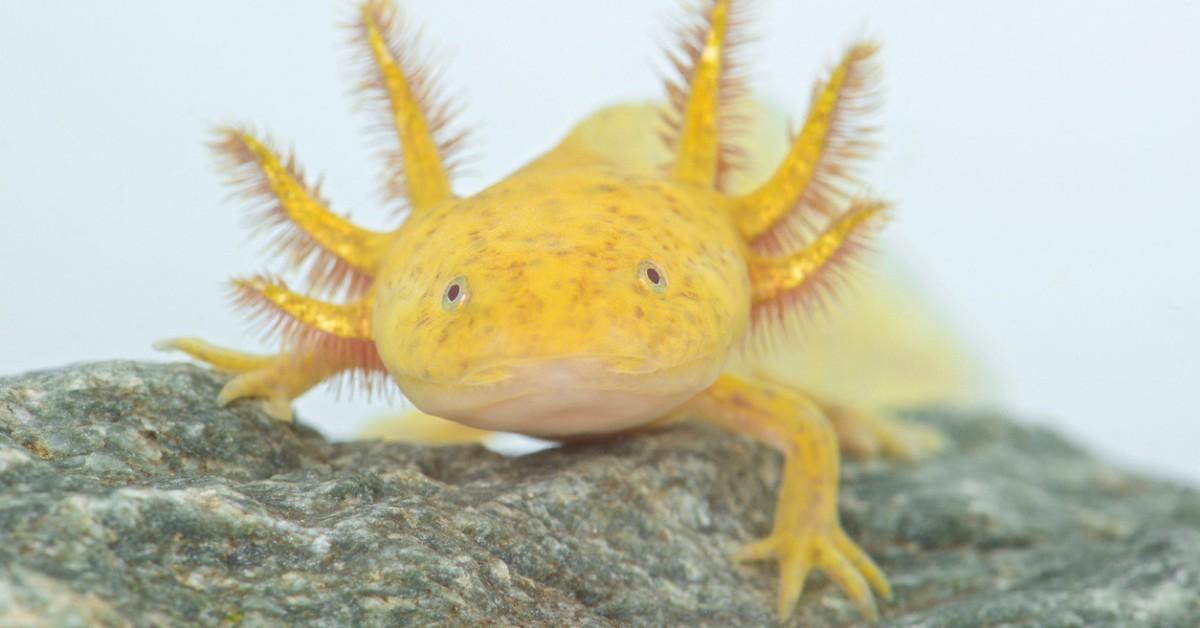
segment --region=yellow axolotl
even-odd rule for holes
[[[885,452],[914,457],[937,447],[935,434],[786,385],[730,373],[729,364],[748,345],[770,344],[788,326],[804,325],[803,308],[821,296],[886,212],[886,203],[853,193],[848,164],[867,149],[861,115],[870,106],[876,46],[854,43],[816,88],[806,121],[777,166],[755,186],[735,194],[727,181],[736,173],[739,107],[745,102],[734,59],[741,21],[736,0],[710,0],[681,30],[682,41],[671,60],[680,75],[668,83],[669,105],[611,107],[585,120],[556,147],[506,178],[471,197],[457,196],[451,187],[451,152],[459,143],[427,72],[414,58],[389,2],[367,1],[358,13],[355,37],[364,54],[367,92],[394,133],[391,188],[408,203],[408,216],[394,232],[367,231],[332,212],[293,162],[244,129],[225,129],[216,147],[248,194],[265,202],[261,216],[294,266],[307,265],[311,295],[300,294],[270,276],[234,281],[242,302],[270,318],[284,339],[280,354],[249,355],[188,338],[165,343],[234,376],[221,391],[220,402],[262,397],[273,416],[288,421],[291,401],[323,380],[348,375],[367,385],[389,376],[420,411],[478,430],[511,432],[560,441],[661,427],[685,419],[701,420],[756,439],[784,454],[780,493],[771,535],[742,548],[736,560],[775,559],[779,569],[778,614],[790,616],[810,569],[822,570],[872,620],[877,618],[876,598],[893,594],[882,570],[842,530],[838,515],[839,443],[883,442]]]

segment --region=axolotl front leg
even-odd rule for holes
[[[842,530],[837,507],[839,476],[839,446],[837,434],[817,404],[794,389],[724,375],[708,389],[689,402],[682,412],[739,434],[744,434],[782,453],[784,457],[781,483],[772,532],[767,537],[744,547],[734,558],[739,561],[776,559],[779,571],[778,613],[781,618],[789,617],[802,591],[809,570],[819,569],[834,581],[858,607],[863,616],[872,622],[878,619],[875,594],[886,600],[891,598],[891,588],[883,572]]]
[[[215,345],[197,338],[178,338],[157,343],[155,347],[164,350],[178,350],[224,373],[235,375],[223,387],[218,397],[218,403],[223,406],[240,399],[252,398],[263,399],[263,408],[274,420],[291,421],[293,417],[291,401],[341,370],[328,360],[311,351],[297,351],[268,355],[251,354]]]

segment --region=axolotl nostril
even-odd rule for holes
[[[262,202],[259,217],[293,265],[308,267],[309,295],[266,275],[234,281],[239,301],[270,319],[283,338],[278,355],[250,355],[185,337],[163,343],[235,376],[221,392],[220,402],[262,397],[276,418],[291,419],[290,401],[324,380],[347,375],[369,385],[390,378],[421,411],[471,427],[564,440],[609,433],[652,429],[687,419],[703,420],[750,436],[782,452],[785,462],[773,532],[743,549],[736,559],[778,561],[778,614],[790,615],[810,569],[820,569],[840,586],[869,620],[877,617],[876,597],[892,596],[881,569],[842,530],[838,515],[839,442],[849,432],[882,434],[915,455],[936,448],[936,436],[876,415],[841,412],[803,390],[726,372],[732,355],[803,321],[801,309],[822,294],[887,212],[887,204],[852,192],[849,164],[866,149],[862,116],[871,103],[875,45],[854,43],[817,86],[806,120],[781,161],[753,188],[734,193],[726,182],[738,163],[739,102],[745,98],[735,56],[743,19],[737,0],[708,0],[683,30],[672,61],[679,75],[668,83],[668,104],[612,106],[584,119],[559,145],[504,179],[472,196],[457,196],[451,186],[453,153],[462,141],[389,3],[372,0],[360,6],[356,28],[369,100],[390,132],[391,189],[408,204],[406,219],[394,231],[370,232],[333,213],[293,161],[245,129],[224,129],[215,148],[247,195]]]

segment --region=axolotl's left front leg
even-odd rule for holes
[[[883,572],[842,530],[837,507],[839,476],[839,446],[837,434],[816,403],[794,390],[772,384],[748,381],[731,375],[724,375],[707,390],[689,402],[680,414],[691,415],[737,433],[746,434],[784,454],[782,477],[772,531],[768,537],[745,546],[735,557],[735,561],[775,559],[779,566],[778,614],[782,620],[790,615],[803,588],[808,572],[814,568],[823,571],[854,601],[865,618],[874,622],[878,617],[873,591],[885,600],[891,598],[891,588]]]

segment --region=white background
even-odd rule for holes
[[[1062,427],[1116,458],[1162,473],[1200,480],[1200,255],[1196,251],[1200,222],[1200,3],[1190,0],[1145,2],[898,2],[762,0],[757,8],[759,41],[750,54],[756,90],[802,116],[811,82],[853,35],[866,31],[886,43],[885,148],[871,171],[873,186],[901,203],[886,238],[988,362],[1006,406],[1030,419]],[[205,144],[215,123],[251,122],[293,142],[310,171],[323,172],[335,206],[371,226],[387,225],[377,194],[378,171],[365,142],[363,117],[350,114],[344,22],[354,13],[349,3],[227,0],[200,2],[5,2],[0,13],[0,373],[103,358],[167,359],[149,348],[155,339],[191,333],[239,347],[259,347],[226,305],[224,279],[264,268],[257,242],[248,242],[240,204],[225,200]],[[465,121],[477,129],[472,171],[458,182],[461,191],[475,191],[551,145],[576,119],[606,102],[658,97],[659,47],[674,0],[464,2],[411,0],[405,6],[446,54],[449,83],[466,105]],[[372,412],[364,403],[338,404],[322,392],[303,399],[300,411],[339,437]]]

